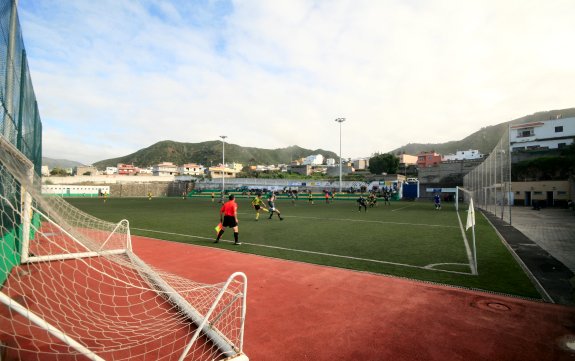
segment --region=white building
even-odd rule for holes
[[[202,165],[197,164],[193,163],[188,163],[178,167],[178,171],[179,175],[186,175],[199,176],[204,175],[205,171],[205,167]]]
[[[319,154],[315,155],[311,155],[305,158],[303,162],[304,165],[319,165],[323,164],[324,159],[323,155]]]
[[[145,168],[140,168],[140,170],[139,174],[142,175],[153,175],[153,167],[147,167]]]
[[[106,167],[105,171],[104,172],[105,175],[111,175],[118,174],[118,168],[116,167]]]
[[[329,166],[334,166],[336,164],[336,160],[333,158],[327,158],[326,161],[326,165]]]
[[[44,176],[50,176],[50,171],[48,166],[46,165],[42,165],[41,170],[41,175]]]
[[[450,154],[444,155],[442,160],[445,161],[458,161],[462,160],[479,159],[484,157],[484,155],[477,150],[468,149],[470,150],[460,151],[456,151],[456,154]]]
[[[175,165],[171,162],[163,162],[161,163],[153,166],[153,168],[152,172],[154,176],[170,176],[177,175],[178,171],[177,166]]]
[[[512,151],[525,150],[536,150],[555,149],[564,147],[574,142],[575,136],[575,116],[568,118],[562,118],[543,121],[533,122],[515,125],[510,127],[510,144]]]

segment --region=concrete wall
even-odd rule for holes
[[[481,159],[476,159],[474,160],[469,160],[449,162],[444,162],[432,167],[418,169],[418,178],[421,183],[432,184],[443,186],[450,186],[450,184],[441,184],[442,180],[449,178],[457,179],[458,178],[463,179],[464,176],[484,161]]]
[[[571,186],[569,181],[565,180],[566,181],[540,181],[518,182],[512,182],[512,191],[514,195],[514,205],[522,205],[531,206],[535,200],[544,206],[566,206],[568,200],[572,199]]]
[[[193,183],[183,182],[157,182],[155,183],[140,183],[136,184],[122,183],[110,185],[110,197],[147,197],[149,192],[154,197],[181,196],[183,192],[187,193],[193,189]]]

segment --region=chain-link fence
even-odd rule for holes
[[[475,206],[493,214],[511,223],[511,206],[513,201],[511,187],[511,159],[509,141],[509,129],[506,129],[500,140],[496,146],[480,165],[466,175],[463,182],[465,189],[469,191],[474,200]],[[468,193],[463,193],[465,198],[468,198]],[[463,200],[469,203],[469,198]]]
[[[12,0],[0,0],[0,134],[33,162],[35,172],[40,176],[42,161],[42,127],[35,95],[28,66],[21,28],[17,15],[16,2]]]

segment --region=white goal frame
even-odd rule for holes
[[[217,287],[219,291],[206,312],[202,313],[163,278],[164,272],[160,273],[140,259],[133,251],[129,224],[128,220],[119,221],[97,249],[73,233],[69,225],[65,227],[52,217],[54,212],[46,214],[42,208],[50,208],[43,200],[39,191],[39,178],[34,178],[33,164],[0,134],[0,171],[9,173],[20,186],[21,204],[17,204],[0,193],[0,199],[4,208],[15,214],[19,214],[22,224],[20,264],[25,265],[99,257],[106,257],[122,255],[158,295],[165,299],[196,325],[193,335],[179,356],[180,361],[186,359],[191,348],[201,335],[211,341],[226,360],[243,361],[250,360],[243,352],[243,340],[246,311],[247,277],[243,272],[236,272],[229,276],[223,285],[208,285],[200,287]],[[47,321],[41,314],[37,314],[7,294],[1,289],[0,294],[0,303],[31,322],[83,356],[91,360],[102,361],[105,360],[81,342]],[[32,231],[40,232],[32,224],[32,214],[39,215],[46,224],[72,241],[76,248],[85,249],[81,251],[73,251],[42,255],[30,255],[31,240],[29,236]],[[234,342],[215,326],[231,304],[220,305],[223,295],[227,293],[232,282],[240,284],[240,291],[234,294],[235,299],[241,298],[241,314],[239,322],[239,336]],[[108,243],[120,229],[126,232],[122,236],[125,241],[125,246],[108,248]],[[34,202],[39,203],[42,207],[35,206]]]

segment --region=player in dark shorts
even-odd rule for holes
[[[256,217],[255,220],[258,221],[260,213],[260,209],[261,210],[265,212],[269,212],[268,211],[264,206],[264,203],[262,199],[261,200],[261,195],[262,194],[258,193],[251,203],[252,207],[254,208],[256,213]]]
[[[268,209],[270,213],[269,219],[272,219],[274,212],[277,213],[279,219],[282,220],[284,220],[283,219],[279,210],[280,209],[275,208],[275,202],[276,196],[275,198],[275,193],[272,191],[268,198]]]
[[[390,205],[390,191],[386,190],[385,190],[383,195],[384,201],[384,205]]]
[[[361,208],[363,207],[366,213],[367,211],[367,202],[365,198],[364,198],[362,194],[357,200],[358,206],[358,211],[361,212]]]
[[[377,205],[377,197],[375,193],[376,192],[373,192],[369,194],[368,199],[368,204],[370,208],[376,207]]]
[[[238,245],[242,244],[238,241],[239,235],[237,212],[238,205],[235,201],[234,195],[233,194],[229,196],[229,201],[223,204],[220,210],[220,221],[223,227],[218,233],[217,237],[214,243],[218,243],[225,230],[226,227],[233,228],[234,232],[234,245]]]
[[[439,194],[435,194],[434,197],[434,205],[436,210],[441,210],[441,201],[440,196]]]

